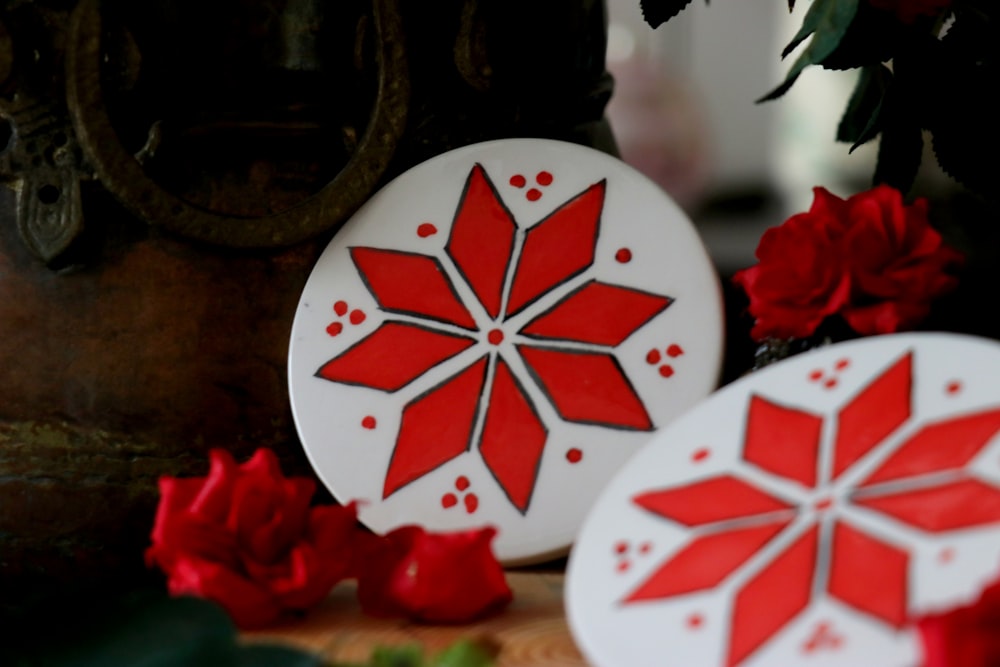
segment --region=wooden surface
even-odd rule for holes
[[[427,653],[434,653],[461,638],[485,637],[501,646],[497,662],[498,667],[580,667],[586,665],[570,635],[563,610],[563,574],[513,572],[508,574],[508,581],[514,592],[514,600],[504,612],[472,624],[456,626],[436,626],[416,624],[405,621],[372,619],[361,614],[355,599],[353,584],[341,584],[321,606],[297,622],[263,631],[245,634],[249,641],[264,640],[288,643],[322,655],[329,660],[363,662],[369,658],[373,647],[380,644],[394,646],[417,643],[423,645]]]

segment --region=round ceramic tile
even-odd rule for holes
[[[693,227],[672,201],[647,179],[618,160],[597,151],[562,142],[520,139],[478,144],[441,155],[406,172],[375,195],[336,236],[317,263],[301,297],[291,336],[289,371],[292,406],[300,437],[316,471],[339,500],[363,500],[360,519],[378,533],[412,522],[440,531],[492,524],[500,530],[495,545],[498,558],[510,564],[554,556],[568,547],[593,499],[613,473],[662,426],[715,388],[722,352],[722,304],[716,274]]]
[[[940,333],[874,337],[803,354],[751,375],[723,389],[659,433],[609,484],[586,519],[569,561],[566,604],[573,633],[585,654],[597,666],[755,667],[796,665],[914,667],[920,663],[920,644],[906,622],[915,615],[971,601],[998,571],[1000,552],[1000,343]]]

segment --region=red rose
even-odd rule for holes
[[[794,216],[781,226],[766,231],[757,249],[758,265],[736,273],[733,281],[742,286],[750,299],[749,312],[756,320],[750,336],[759,341],[769,338],[800,338],[812,335],[826,317],[839,313],[859,335],[890,333],[914,327],[928,315],[932,300],[954,288],[958,280],[946,272],[961,262],[961,254],[944,244],[939,233],[929,225],[925,200],[906,207],[900,192],[884,185],[842,200],[822,188],[815,188],[813,205],[808,212]]]
[[[851,222],[843,238],[844,251],[849,259],[853,291],[852,304],[841,313],[853,329],[863,334],[889,333],[913,328],[927,316],[933,299],[953,289],[958,280],[945,271],[961,261],[961,255],[943,243],[941,236],[928,222],[926,200],[919,200],[911,206],[905,206],[900,192],[887,185],[848,199],[846,215]]]
[[[895,14],[901,22],[912,25],[920,16],[937,16],[952,6],[952,0],[868,0],[872,7]]]
[[[389,532],[366,556],[358,579],[358,596],[363,611],[374,616],[389,617],[397,616],[430,623],[453,623],[466,622],[501,610],[512,600],[512,594],[505,580],[503,569],[496,560],[490,546],[496,531],[492,528],[444,533],[432,533],[415,526],[406,526]]]
[[[180,479],[162,476],[159,483],[161,497],[146,557],[148,563],[157,565],[167,574],[169,591],[174,595],[194,595],[211,599],[223,606],[241,628],[261,627],[277,620],[285,611],[306,609],[321,601],[338,581],[353,574],[351,543],[363,534],[357,523],[355,505],[309,508],[316,484],[308,478],[284,478],[274,453],[262,448],[247,462],[238,466],[226,451],[212,450],[208,477]]]
[[[976,603],[945,613],[922,618],[916,621],[924,647],[925,661],[923,667],[1000,667],[1000,582],[986,589]]]
[[[736,273],[733,280],[744,289],[750,300],[749,310],[756,320],[750,335],[757,341],[769,338],[800,338],[810,336],[825,318],[840,311],[847,305],[850,294],[850,278],[838,245],[844,233],[844,202],[822,188],[815,188],[814,201],[809,211],[793,216],[781,226],[769,229],[763,235],[756,251],[759,264]]]

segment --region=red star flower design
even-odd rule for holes
[[[451,227],[444,258],[377,247],[351,247],[350,254],[360,276],[382,310],[395,317],[318,369],[317,377],[393,393],[457,355],[478,346],[483,350],[477,359],[405,405],[383,488],[383,499],[474,447],[513,505],[524,514],[528,509],[548,431],[524,386],[535,382],[564,421],[631,430],[651,430],[653,426],[645,407],[611,351],[671,304],[672,298],[593,279],[571,286],[567,284],[593,266],[605,193],[605,181],[591,185],[534,225],[521,230],[480,164],[470,171]],[[476,299],[465,303],[456,286],[463,282]]]
[[[845,404],[834,417],[832,437],[824,437],[824,416],[777,404],[757,395],[750,398],[741,462],[780,482],[773,490],[759,487],[734,474],[711,477],[682,486],[638,493],[631,500],[644,510],[696,530],[693,538],[624,598],[626,605],[715,588],[743,567],[766,545],[775,543],[775,556],[755,569],[737,591],[733,602],[728,658],[730,667],[742,663],[820,596],[831,597],[876,620],[899,628],[909,616],[910,549],[851,522],[851,512],[862,511],[876,520],[890,520],[925,533],[936,534],[1000,522],[1000,492],[966,468],[1000,430],[1000,406],[924,424],[898,444],[886,439],[911,419],[912,353],[902,356]],[[878,461],[873,471],[861,476],[850,474],[863,461]]]

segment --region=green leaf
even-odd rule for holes
[[[379,646],[374,649],[370,663],[370,667],[420,667],[424,665],[422,647],[417,644],[409,644],[404,646],[392,647]]]
[[[653,28],[655,29],[675,16],[688,5],[690,4],[691,0],[641,0],[641,8],[644,20]]]
[[[882,112],[892,79],[892,72],[882,64],[862,68],[858,81],[839,124],[836,137],[838,141],[852,143],[851,152],[877,136],[882,126]]]
[[[806,67],[822,63],[825,58],[834,52],[847,32],[858,10],[859,0],[814,0],[803,20],[803,25],[785,50],[784,56],[812,35],[809,43],[791,68],[784,82],[757,102],[762,102],[777,99],[788,91]]]
[[[478,641],[460,640],[437,655],[430,662],[428,667],[490,667],[494,662],[496,651],[490,646]]]

